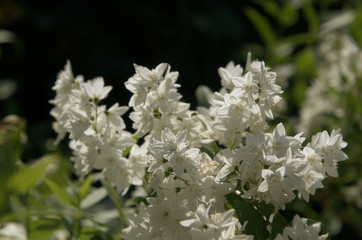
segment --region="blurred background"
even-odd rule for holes
[[[124,87],[124,82],[134,74],[133,63],[152,68],[163,62],[169,63],[173,70],[180,73],[179,83],[184,87],[180,90],[186,102],[191,102],[195,108],[195,88],[203,83],[217,91],[220,86],[217,68],[226,65],[231,59],[244,64],[247,51],[253,50],[246,45],[260,43],[260,37],[243,12],[244,3],[237,1],[165,1],[161,2],[137,1],[26,1],[3,0],[0,3],[0,26],[2,30],[0,79],[11,79],[14,91],[5,101],[1,101],[1,115],[17,114],[26,118],[30,126],[29,131],[40,144],[46,138],[54,135],[49,127],[51,120],[49,113],[51,105],[47,102],[55,96],[51,89],[58,73],[69,59],[72,63],[74,74],[83,74],[87,80],[99,76],[104,77],[106,84],[113,86],[110,102],[117,101],[126,106],[131,95]]]
[[[276,1],[272,0],[228,1],[215,0],[207,1],[178,0],[174,1],[42,1],[0,0],[0,118],[14,113],[27,121],[21,126],[29,139],[23,144],[22,159],[26,163],[45,154],[60,151],[67,153],[66,144],[55,149],[50,143],[55,136],[51,126],[52,119],[49,113],[52,106],[47,102],[56,96],[51,89],[58,73],[69,59],[72,63],[74,75],[83,74],[87,80],[102,75],[106,84],[114,87],[107,102],[118,102],[122,105],[127,105],[131,95],[124,86],[124,82],[134,74],[133,63],[153,68],[162,62],[170,63],[172,70],[180,73],[178,82],[183,86],[179,89],[185,102],[190,102],[194,110],[198,104],[194,92],[199,85],[206,85],[216,92],[220,87],[220,80],[216,69],[232,60],[244,67],[248,51],[252,53],[252,58],[265,61],[280,76],[278,82],[283,87],[285,101],[279,109],[275,123],[283,121],[290,135],[304,130],[308,139],[316,132],[341,128],[344,138],[349,144],[346,150],[350,160],[340,163],[339,179],[329,178],[308,205],[296,200],[291,207],[295,212],[325,223],[324,227],[333,239],[362,239],[362,212],[362,154],[360,148],[362,141],[362,69],[361,65],[362,29],[362,2],[355,0],[324,0],[318,1],[306,0]]]

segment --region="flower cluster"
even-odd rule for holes
[[[129,132],[125,131],[125,124],[121,117],[128,109],[128,107],[120,107],[117,103],[107,109],[105,105],[99,105],[100,101],[106,98],[112,87],[108,86],[104,86],[104,80],[100,77],[85,82],[82,76],[73,76],[70,63],[68,60],[64,70],[59,73],[55,86],[53,88],[57,93],[55,99],[50,102],[56,106],[51,110],[51,114],[56,120],[53,125],[54,130],[59,134],[56,142],[60,141],[68,131],[71,140],[69,145],[73,152],[72,160],[76,170],[79,174],[87,174],[93,169],[103,170],[107,179],[115,185],[118,191],[126,193],[130,185],[141,185],[143,181],[144,169],[146,166],[145,155],[147,152],[146,146],[138,147]],[[126,149],[132,147],[129,158],[124,157]]]
[[[343,97],[355,92],[358,80],[362,75],[362,51],[350,34],[346,30],[348,25],[355,17],[353,12],[346,12],[338,16],[340,23],[333,27],[333,24],[336,24],[336,19],[333,18],[322,25],[320,35],[323,36],[320,41],[316,54],[318,58],[318,77],[312,81],[311,85],[306,92],[306,97],[301,109],[301,114],[300,122],[297,126],[297,131],[303,131],[307,133],[310,131],[312,126],[325,124],[322,120],[323,115],[331,115],[341,119],[347,116],[346,108],[341,104]],[[361,118],[356,114],[355,118]]]
[[[105,87],[103,79],[98,78],[85,82],[81,76],[73,77],[69,62],[59,75],[54,89],[58,93],[52,102],[55,106],[51,113],[55,118],[54,128],[60,141],[68,131],[73,155],[72,159],[78,172],[86,175],[93,169],[103,170],[105,175],[116,187],[119,192],[126,193],[130,185],[143,185],[147,190],[148,194],[133,216],[128,217],[129,225],[123,231],[123,239],[252,239],[250,232],[245,230],[248,222],[242,222],[237,218],[233,203],[228,201],[226,196],[231,193],[242,199],[253,202],[262,202],[273,205],[275,214],[298,195],[308,201],[318,188],[323,187],[322,180],[329,175],[337,178],[338,162],[348,159],[342,149],[347,145],[338,130],[329,134],[325,131],[312,137],[312,141],[303,146],[305,139],[301,133],[294,136],[288,136],[282,123],[278,124],[273,131],[269,130],[267,119],[273,119],[272,109],[281,99],[282,88],[275,83],[276,76],[262,61],[252,61],[249,53],[245,70],[231,61],[225,68],[218,68],[222,86],[220,91],[208,95],[210,108],[200,107],[195,111],[189,110],[189,104],[180,101],[182,97],[177,90],[178,72],[171,72],[169,64],[162,63],[152,70],[135,64],[135,74],[125,84],[126,88],[133,93],[128,106],[132,108],[130,115],[135,131],[133,136],[125,130],[125,126],[121,116],[129,109],[116,104],[109,108],[98,103],[108,95],[112,87]],[[301,229],[300,219],[296,217],[293,222],[293,226],[285,229],[283,235],[294,239],[319,235],[320,225],[305,226]],[[143,137],[143,144],[139,147],[135,141]],[[282,239],[282,235],[278,235],[277,239]]]
[[[321,224],[320,222],[314,223],[310,225],[307,225],[307,219],[302,219],[297,215],[295,215],[293,219],[292,226],[293,227],[288,227],[284,228],[283,233],[284,234],[278,234],[275,240],[287,240],[291,239],[294,240],[303,239],[324,240],[328,237],[328,233],[321,236],[319,236],[319,233],[321,228]]]

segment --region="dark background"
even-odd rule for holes
[[[14,79],[18,85],[16,93],[5,101],[0,101],[1,117],[11,114],[17,114],[27,119],[28,123],[29,138],[41,142],[47,138],[56,136],[51,129],[51,119],[49,112],[52,106],[47,102],[56,95],[51,90],[58,72],[64,67],[67,59],[71,60],[74,75],[83,74],[87,80],[99,76],[104,77],[106,85],[112,85],[113,89],[106,103],[118,102],[126,106],[131,95],[124,86],[124,82],[134,74],[133,63],[153,68],[163,61],[171,65],[171,69],[180,73],[178,81],[181,85],[180,91],[186,102],[190,102],[194,109],[196,104],[194,95],[196,87],[202,84],[218,90],[220,86],[217,68],[225,65],[231,60],[244,65],[247,52],[260,38],[242,11],[247,1],[186,1],[182,0],[174,1],[27,1],[1,0],[0,5],[0,28],[13,32],[16,36],[14,43],[1,44],[0,79]],[[33,149],[40,154],[41,150]]]

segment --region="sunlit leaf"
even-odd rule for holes
[[[83,210],[84,209],[88,208],[94,205],[104,199],[107,195],[107,190],[104,188],[99,188],[91,191],[91,193],[86,196],[81,202],[80,206]]]
[[[115,190],[111,184],[105,179],[102,180],[102,184],[107,190],[108,194],[111,199],[115,204],[117,208],[119,215],[119,216],[124,224],[128,223],[123,212],[123,209],[121,200],[119,195]]]
[[[45,179],[45,181],[48,186],[58,197],[61,201],[69,206],[76,206],[74,202],[74,200],[72,196],[56,183],[48,179]]]
[[[79,199],[81,200],[85,199],[83,198],[88,195],[92,182],[92,176],[91,174],[87,176],[79,190]]]
[[[29,226],[29,240],[44,239],[50,239],[50,238],[59,227],[60,226],[60,221],[56,219],[53,219],[42,218],[30,221]]]
[[[40,180],[43,178],[46,168],[51,162],[51,160],[49,159],[42,159],[37,163],[32,166],[28,167],[30,166],[23,165],[15,174],[10,177],[7,183],[7,188],[11,191],[23,192],[28,190],[33,186]]]
[[[119,217],[118,210],[116,209],[111,209],[109,210],[105,210],[98,212],[95,214],[93,214],[93,219],[98,222],[104,224],[105,224],[111,221],[112,220],[117,219]]]

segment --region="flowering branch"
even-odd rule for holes
[[[146,184],[150,191],[145,197],[146,201],[138,206],[136,214],[128,217],[128,227],[123,230],[122,237],[126,239],[274,239],[302,238],[325,239],[326,235],[319,237],[320,225],[306,226],[297,215],[293,221],[293,227],[288,227],[284,219],[278,212],[297,196],[307,201],[316,190],[323,187],[322,180],[328,176],[337,177],[338,162],[346,160],[348,156],[341,150],[348,144],[343,141],[339,129],[329,134],[325,131],[312,137],[312,141],[303,146],[305,139],[301,133],[294,136],[288,136],[282,122],[270,133],[267,119],[273,119],[272,109],[281,99],[282,88],[275,83],[276,75],[262,61],[252,61],[249,53],[245,70],[231,61],[225,68],[218,68],[222,86],[220,91],[208,95],[210,108],[200,107],[195,112],[189,109],[190,105],[179,100],[183,97],[177,90],[180,86],[177,82],[178,72],[172,72],[168,64],[162,63],[152,70],[135,64],[135,74],[125,82],[126,88],[134,94],[129,102],[135,135],[145,141],[140,147],[128,132],[121,117],[128,109],[115,104],[109,108],[99,103],[110,93],[111,87],[105,86],[102,78],[96,78],[85,82],[81,76],[74,77],[69,62],[60,73],[53,89],[58,93],[51,103],[55,105],[51,112],[56,121],[53,126],[58,135],[57,143],[69,132],[70,147],[73,151],[72,161],[77,172],[82,175],[88,174],[94,169],[103,171],[105,177],[122,195],[126,194],[131,185],[141,186]],[[257,223],[265,228],[261,233],[252,226]],[[271,207],[267,212],[260,207],[260,203]]]

